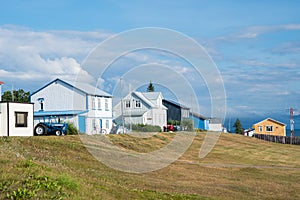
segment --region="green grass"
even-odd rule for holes
[[[0,199],[300,199],[298,191],[300,187],[300,146],[286,145],[266,142],[258,139],[245,137],[238,135],[222,134],[215,148],[203,159],[198,158],[199,150],[204,138],[204,133],[198,133],[193,143],[188,150],[179,160],[164,168],[157,171],[140,174],[134,174],[113,170],[95,159],[86,149],[77,135],[58,137],[54,136],[42,137],[22,137],[0,138]],[[107,137],[115,144],[126,150],[144,153],[154,151],[168,144],[174,138],[174,133],[160,133],[149,138],[138,138],[127,135],[108,135]]]

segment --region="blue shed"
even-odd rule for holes
[[[204,130],[208,130],[209,125],[209,121],[208,118],[207,118],[202,115],[196,113],[192,113],[191,111],[190,115],[190,119],[192,119],[194,124],[194,128]]]

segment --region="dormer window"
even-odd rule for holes
[[[126,100],[125,103],[125,108],[130,108],[131,107],[130,103],[131,104],[130,100]]]
[[[135,107],[137,108],[141,108],[141,101],[140,100],[136,100],[135,103]]]

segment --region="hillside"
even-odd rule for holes
[[[117,171],[105,166],[88,153],[78,136],[48,137],[22,137],[0,138],[0,174],[0,199],[8,198],[13,199],[23,198],[44,199],[300,199],[300,195],[298,191],[300,187],[300,146],[296,146],[277,144],[237,135],[222,134],[217,144],[211,153],[201,161],[198,157],[199,149],[204,138],[204,133],[199,133],[186,153],[177,161],[167,167],[157,171],[141,174],[134,174]],[[116,144],[131,151],[146,152],[152,151],[166,145],[175,135],[167,133],[161,133],[156,136],[146,139],[136,138],[126,135],[111,135],[107,136]]]

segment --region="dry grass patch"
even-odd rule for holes
[[[0,184],[0,199],[4,199],[15,192],[27,190],[35,193],[34,199],[49,199],[53,198],[72,199],[300,199],[300,194],[296,192],[300,187],[300,147],[271,143],[252,138],[228,134],[222,134],[215,147],[206,158],[199,160],[198,153],[205,136],[203,133],[198,133],[191,146],[179,160],[164,168],[157,171],[141,174],[134,174],[113,170],[95,159],[87,150],[81,142],[79,136],[52,137],[0,138]],[[175,134],[160,133],[148,138],[138,138],[127,135],[110,135],[106,136],[115,144],[127,150],[145,153],[156,150],[170,143]],[[39,179],[47,177],[47,181],[43,182],[38,191],[30,186],[36,185]],[[55,189],[52,185],[57,185],[59,189]]]

